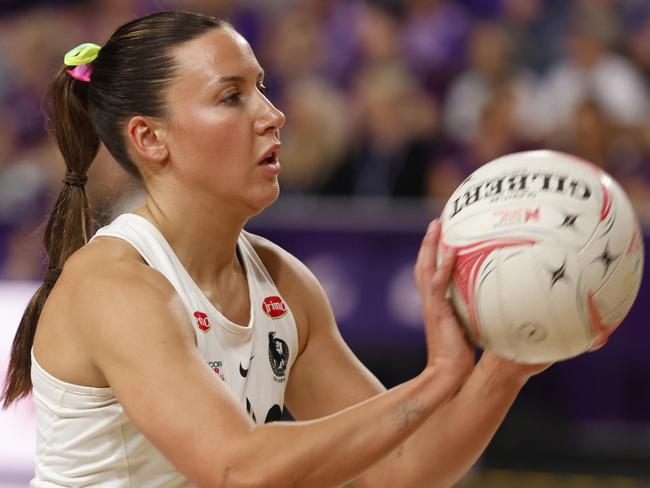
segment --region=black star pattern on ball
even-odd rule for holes
[[[570,214],[566,214],[566,215],[563,222],[561,223],[560,227],[569,227],[575,229],[575,224],[577,219],[579,215]]]
[[[611,264],[617,259],[618,255],[612,255],[609,251],[607,243],[601,255],[596,258],[593,262],[600,260],[603,264],[605,268],[603,274],[605,276]]]
[[[566,279],[565,272],[566,274],[566,261],[562,263],[562,265],[557,269],[555,269],[551,270],[551,288],[559,281],[563,279]]]

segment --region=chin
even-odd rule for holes
[[[250,206],[253,211],[253,215],[256,215],[263,211],[266,208],[274,203],[278,198],[280,193],[280,189],[277,180],[272,187],[268,187],[261,191],[257,192],[253,199],[251,199],[249,207]]]

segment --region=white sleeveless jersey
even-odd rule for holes
[[[244,233],[238,238],[238,251],[246,273],[251,303],[250,322],[245,326],[236,325],[221,314],[211,303],[192,279],[160,232],[147,220],[134,214],[124,214],[97,232],[93,238],[108,236],[124,239],[134,247],[151,267],[161,272],[173,286],[184,304],[196,336],[198,349],[214,373],[215,381],[224,381],[240,400],[242,408],[258,424],[280,419],[288,376],[298,349],[297,330],[293,316]],[[193,485],[170,464],[129,419],[110,388],[95,388],[64,383],[42,369],[32,354],[32,379],[36,410],[37,433],[36,472],[31,487],[90,486],[117,488],[128,487],[187,487]],[[227,442],[225,438],[214,442]]]

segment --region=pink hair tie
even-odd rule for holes
[[[93,69],[92,63],[77,65],[74,69],[65,70],[72,77],[78,80],[85,82],[90,82],[90,77],[92,73]]]

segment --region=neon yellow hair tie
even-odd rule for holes
[[[96,59],[101,48],[99,45],[91,43],[83,43],[66,53],[64,57],[64,64],[67,66],[77,66],[90,63]]]

